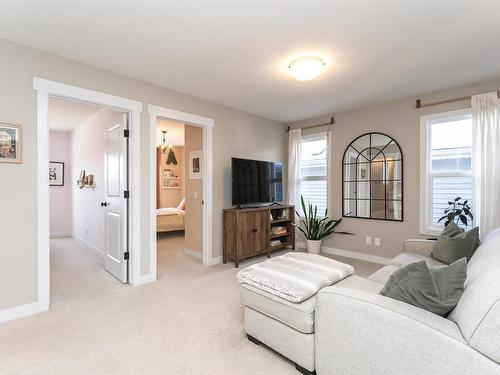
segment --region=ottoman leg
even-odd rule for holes
[[[295,366],[296,370],[300,372],[301,374],[308,375],[316,375],[316,371],[310,371],[302,367],[297,364],[295,364]]]
[[[252,336],[247,334],[247,336],[248,340],[257,345],[260,345],[261,343],[261,342]]]

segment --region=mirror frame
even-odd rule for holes
[[[355,218],[375,220],[394,221],[400,222],[404,221],[404,160],[402,151],[400,145],[395,139],[388,135],[380,132],[369,132],[356,137],[346,148],[343,154],[342,161],[342,217],[349,218]],[[387,199],[387,193],[385,194],[383,199],[385,208],[384,218],[376,217],[372,217],[371,208],[371,202],[376,199],[371,199],[371,176],[372,164],[381,162],[374,162],[373,160],[382,153],[385,161],[385,155],[384,150],[393,142],[397,147],[401,158],[393,161],[399,161],[401,166],[401,175],[400,179],[391,181],[396,182],[400,181],[401,185],[401,199]],[[345,187],[346,183],[358,184],[360,180],[357,178],[353,181],[346,181],[345,171],[347,165],[351,165],[354,164],[357,169],[360,164],[365,164],[370,165],[370,179],[368,180],[370,183],[370,198],[366,199],[370,202],[369,216],[357,216],[357,211],[355,215],[350,215],[346,212],[345,201],[354,201],[357,207],[358,197],[350,198],[346,196]],[[388,218],[387,213],[387,202],[390,201],[401,202],[401,219]],[[372,147],[372,135],[381,135],[387,137],[389,140],[387,144],[381,148],[379,147]],[[380,151],[368,161],[363,163],[359,162],[361,154],[368,149],[372,149],[374,148]],[[363,150],[358,150],[352,146],[354,143],[364,137],[369,137],[368,147]],[[352,148],[357,154],[356,163],[347,163],[345,159],[348,151]],[[383,179],[376,181],[388,182],[387,175],[384,174]]]

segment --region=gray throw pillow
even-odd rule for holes
[[[476,250],[480,243],[479,236],[479,228],[477,227],[465,232],[455,223],[451,221],[445,228],[440,236],[439,236],[430,256],[446,264],[450,264],[464,257],[468,260],[470,259]]]
[[[462,294],[467,273],[467,260],[463,258],[450,265],[434,269],[429,269],[428,265],[423,261],[410,264],[400,268],[393,273],[380,292],[381,295],[402,301],[442,316],[447,315],[457,304]]]

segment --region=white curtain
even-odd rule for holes
[[[300,202],[300,169],[301,147],[301,129],[293,129],[289,131],[288,160],[288,182],[287,186],[288,196],[288,203],[297,206]]]
[[[500,103],[496,92],[472,96],[471,105],[472,103],[473,149],[473,157],[474,195],[471,207],[480,228],[481,237],[483,237],[489,232],[500,225],[500,112]]]

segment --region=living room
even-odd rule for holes
[[[0,190],[4,215],[0,216],[1,255],[0,276],[0,346],[5,355],[0,364],[1,373],[275,374],[431,374],[500,373],[498,311],[500,261],[498,257],[500,216],[499,133],[500,50],[492,47],[500,28],[497,18],[500,5],[497,1],[398,2],[193,2],[41,3],[3,2],[0,6],[0,76],[5,88],[0,95]],[[47,103],[54,98],[94,104],[127,112],[128,193],[120,197],[128,211],[123,245],[124,283],[102,274],[79,272],[61,279],[59,257],[50,246],[48,165],[49,151]],[[156,133],[156,118],[201,128],[202,145],[196,172],[203,176],[196,201],[202,213],[201,248],[194,257],[187,254],[184,236],[168,245],[168,252],[177,254],[175,260],[156,257],[156,150],[164,146]],[[270,170],[268,192],[251,195],[246,177],[238,183],[234,173],[255,168]],[[50,280],[56,280],[68,297],[64,304],[54,304]],[[301,218],[314,212],[318,206],[315,225],[331,226],[318,235]],[[87,279],[91,288],[78,287],[78,276]],[[462,240],[459,258],[452,249]],[[234,229],[227,229],[234,213]],[[75,189],[77,181],[64,180]],[[408,283],[415,276],[420,284]]]

